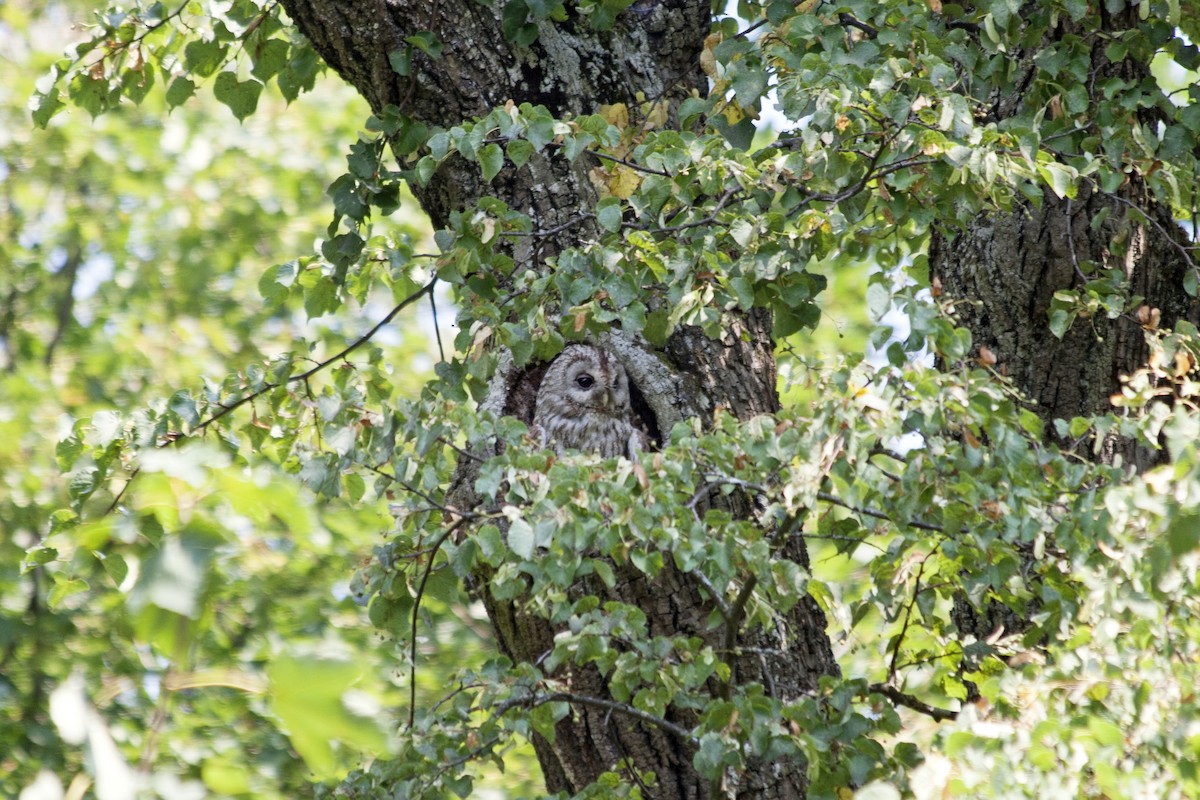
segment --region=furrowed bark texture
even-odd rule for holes
[[[930,251],[931,272],[940,278],[948,295],[968,301],[959,306],[963,323],[972,331],[975,343],[989,347],[1053,432],[1052,420],[1102,413],[1110,409],[1109,396],[1119,388],[1119,377],[1141,367],[1147,355],[1143,331],[1131,314],[1111,321],[1103,316],[1077,320],[1061,341],[1049,329],[1049,309],[1055,291],[1081,288],[1086,281],[1081,264],[1121,270],[1128,280],[1128,294],[1144,297],[1146,304],[1161,311],[1161,327],[1170,328],[1180,319],[1197,321],[1198,303],[1184,291],[1184,276],[1193,266],[1185,255],[1186,238],[1167,210],[1158,205],[1135,172],[1117,192],[1105,194],[1084,178],[1074,199],[1056,199],[1048,190],[1041,206],[1021,202],[1012,213],[981,215],[955,237],[945,230],[934,231]],[[1111,35],[1095,38],[1089,91],[1095,94],[1107,78],[1152,82],[1146,65],[1131,61],[1109,62],[1104,52]],[[1113,437],[1097,456],[1110,464],[1116,458],[1139,469],[1151,465],[1158,456]],[[995,98],[994,113],[999,119],[1021,112],[1025,100],[1019,88],[1008,96]],[[1137,25],[1136,8],[1105,18],[1105,30],[1114,36]],[[1013,54],[1022,74],[1013,79],[1012,86],[1025,87],[1037,68],[1030,54]],[[1142,109],[1132,123],[1156,124],[1155,109]],[[1085,34],[1064,22],[1050,36]],[[1108,218],[1093,231],[1091,223],[1106,211]]]
[[[472,0],[282,0],[284,8],[330,66],[359,91],[377,112],[390,104],[431,126],[450,127],[508,102],[542,104],[557,116],[596,112],[602,104],[623,102],[634,108],[638,97],[666,102],[672,111],[680,100],[706,84],[697,59],[712,19],[710,0],[640,0],[620,14],[612,31],[594,32],[580,19],[542,24],[537,41],[521,49],[502,38],[500,10]],[[696,416],[707,419],[720,407],[742,419],[779,409],[770,318],[758,311],[735,321],[722,339],[713,341],[694,329],[677,332],[663,352],[655,352],[637,338],[614,332],[603,343],[622,359],[664,432],[675,420]],[[553,232],[515,246],[513,255],[528,268],[545,269],[544,258],[595,233],[594,224],[579,213],[593,208],[597,198],[586,172],[599,162],[586,155],[571,164],[549,150],[518,170],[508,164],[490,185],[482,182],[478,166],[451,159],[425,188],[412,187],[436,227],[444,226],[453,212],[488,194],[531,216],[538,231]],[[578,791],[623,759],[658,776],[647,797],[676,800],[714,797],[714,787],[694,773],[690,745],[662,729],[610,710],[577,704],[558,727],[554,744],[534,737],[548,792]],[[738,682],[759,682],[775,695],[790,700],[814,689],[820,676],[838,672],[825,631],[827,622],[814,601],[801,602],[774,631],[756,633],[738,643],[754,654],[731,658]],[[714,605],[693,577],[668,568],[653,582],[634,570],[620,570],[616,587],[579,587],[602,597],[638,605],[648,614],[651,635],[700,635],[724,652],[723,632],[709,630],[706,621]],[[552,646],[555,629],[547,622],[489,595],[486,575],[479,574],[475,586],[489,612],[499,647],[516,661],[537,662]],[[804,765],[795,761],[755,766],[751,776],[716,789],[721,796],[769,800],[804,796]],[[410,79],[395,74],[387,57],[418,31],[433,31],[446,47],[436,61],[416,53]],[[521,374],[503,361],[484,408],[512,413],[510,393],[529,395]],[[577,695],[611,700],[604,677],[592,669],[554,675]],[[455,504],[474,503],[468,464],[456,478]],[[784,556],[808,565],[802,540],[796,538],[785,545]],[[695,719],[671,708],[666,716],[687,728]]]
[[[1197,320],[1197,302],[1182,289],[1189,264],[1164,232],[1177,228],[1169,216],[1146,198],[1138,198],[1137,206],[1146,209],[1158,225],[1133,220],[1127,203],[1084,187],[1073,201],[1048,198],[1041,207],[1025,206],[1011,214],[982,216],[951,242],[938,235],[931,246],[931,266],[951,295],[977,302],[960,305],[961,320],[973,333],[976,344],[991,348],[1000,364],[1035,404],[1034,409],[1046,422],[1106,412],[1110,407],[1109,396],[1119,389],[1119,376],[1133,371],[1144,363],[1148,353],[1142,328],[1130,314],[1111,321],[1104,316],[1077,320],[1061,341],[1049,331],[1050,301],[1057,290],[1082,288],[1084,281],[1075,266],[1088,261],[1125,272],[1130,294],[1145,297],[1148,305],[1161,311],[1161,327],[1172,327],[1179,319]],[[1119,455],[1125,463],[1140,469],[1152,465],[1157,456],[1114,437],[1103,443],[1099,457],[1109,463]],[[1109,244],[1114,237],[1126,240],[1128,249],[1124,254],[1113,253]],[[1108,219],[1093,232],[1090,224],[1105,207],[1110,212]]]

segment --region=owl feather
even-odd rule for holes
[[[620,456],[636,461],[638,452],[648,449],[649,437],[636,425],[636,417],[630,405],[629,379],[624,367],[609,351],[587,344],[574,344],[567,347],[549,366],[538,390],[532,430],[535,440],[561,454],[567,450],[594,452],[605,458]]]

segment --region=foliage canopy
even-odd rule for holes
[[[589,702],[688,742],[696,770],[720,788],[756,763],[803,759],[812,796],[1191,796],[1199,793],[1200,435],[1197,329],[1185,320],[1162,330],[1122,269],[1138,232],[1157,225],[1189,263],[1187,292],[1196,295],[1194,248],[1153,213],[1158,206],[1196,227],[1200,9],[1181,2],[843,2],[744,2],[716,20],[699,58],[712,87],[668,110],[658,98],[602,104],[569,119],[514,101],[447,128],[431,127],[394,106],[373,113],[323,74],[320,59],[274,2],[114,5],[61,60],[44,52],[81,8],[4,6],[3,37],[20,46],[3,82],[4,268],[0,329],[5,359],[0,554],[0,793],[91,775],[98,796],[123,783],[151,796],[289,797],[316,790],[320,796],[468,797],[480,781],[537,792],[527,742]],[[1120,193],[1132,182],[1146,189],[1141,204],[1127,200],[1101,259],[1077,261],[1078,283],[1057,293],[1041,324],[1058,336],[1101,316],[1142,322],[1150,358],[1124,379],[1110,414],[1045,421],[964,327],[929,269],[928,240],[990,214]],[[536,451],[522,423],[488,404],[493,375],[550,360],[569,341],[635,336],[660,349],[688,326],[716,340],[756,308],[772,312],[782,409],[743,420],[723,409],[664,426],[662,448],[636,464]],[[426,233],[404,184],[425,188],[465,161],[489,186],[541,159],[584,164],[597,198],[572,218],[573,247],[537,253],[555,231],[496,196],[454,211],[440,230]],[[799,698],[735,680],[728,657],[744,630],[770,629],[807,594],[822,606],[842,672]],[[654,634],[645,609],[610,598],[613,586],[668,570],[691,574],[709,590],[711,638]],[[522,48],[563,23],[619,32],[631,2],[504,2],[496,7],[505,38]],[[515,663],[493,649],[483,613],[464,588],[485,575],[490,592],[555,625],[554,644],[538,663]],[[656,777],[620,765],[575,797],[652,797]],[[951,611],[960,603],[1010,608],[1029,625],[968,636]],[[1162,463],[1141,473],[1093,457],[1116,434],[1163,453]],[[391,55],[401,77],[456,45],[424,30]],[[465,460],[478,460],[475,508],[451,508],[448,493]],[[612,700],[581,695],[561,676],[588,667],[605,676]],[[862,318],[867,337],[834,338],[821,318]],[[788,537],[807,541],[811,568],[779,556]],[[754,516],[741,519],[712,498],[752,496]],[[438,328],[453,304],[458,332]],[[879,322],[899,309],[905,331]]]

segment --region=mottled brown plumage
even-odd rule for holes
[[[545,447],[553,447],[559,454],[568,449],[597,453],[603,457],[621,456],[636,461],[638,452],[647,449],[650,439],[637,425],[630,403],[629,380],[623,365],[608,351],[591,345],[575,344],[567,347],[549,366],[538,390],[532,429],[533,436]]]

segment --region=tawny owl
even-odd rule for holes
[[[575,344],[567,347],[548,367],[538,391],[531,433],[543,446],[552,447],[560,453],[567,449],[595,452],[604,457],[623,456],[634,461],[638,451],[648,449],[649,437],[637,425],[630,403],[629,380],[623,365],[608,351],[591,345]]]

